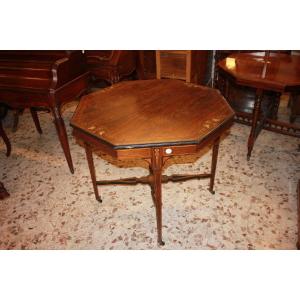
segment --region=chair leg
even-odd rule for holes
[[[17,109],[16,111],[15,109],[14,115],[13,126],[12,131],[15,132],[17,131],[19,122],[19,116],[23,113],[24,109]]]
[[[11,152],[11,144],[2,126],[2,122],[0,119],[0,136],[3,138],[4,142],[6,145],[7,150],[6,155],[9,156]]]
[[[30,108],[31,115],[34,122],[36,128],[39,134],[42,134],[42,130],[40,124],[38,116],[37,111],[33,106],[32,108]]]
[[[2,182],[0,182],[0,200],[2,200],[6,198],[7,197],[9,197],[9,194],[5,188]]]

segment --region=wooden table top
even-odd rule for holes
[[[271,53],[268,57],[265,56],[265,52],[257,52],[255,53],[239,53],[231,55],[218,63],[219,68],[224,71],[235,79],[237,83],[253,87],[260,88],[258,87],[279,91],[289,91],[289,89],[300,89],[300,56],[275,53]]]
[[[81,100],[71,121],[71,126],[91,135],[96,138],[109,144],[116,149],[127,149],[149,146],[177,145],[197,143],[215,131],[219,127],[232,120],[234,113],[230,106],[217,90],[210,88],[188,84],[182,81],[167,80],[143,80],[123,82],[85,96]]]

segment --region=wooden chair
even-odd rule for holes
[[[1,118],[0,121],[0,138],[1,136],[6,146],[7,150],[6,155],[9,156],[11,152],[11,145],[9,140],[3,128]]]
[[[124,78],[133,75],[137,68],[138,61],[139,59],[138,55],[138,51],[128,50],[86,50],[85,53],[89,70],[92,77],[93,83],[101,80],[106,82],[111,85],[118,82]]]
[[[184,80],[189,83],[193,83],[198,84],[207,85],[210,76],[208,71],[209,57],[210,51],[198,50],[156,50],[156,65],[157,79],[168,78],[175,79]]]

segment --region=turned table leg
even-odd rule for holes
[[[72,161],[72,159],[69,146],[67,134],[65,124],[58,107],[55,107],[51,109],[54,117],[54,122],[57,132],[60,142],[66,158],[69,168],[72,174],[74,173],[74,169]]]
[[[2,122],[0,119],[0,135],[3,139],[7,149],[6,155],[9,156],[11,152],[11,144],[2,126]]]
[[[85,147],[86,155],[90,172],[91,177],[94,191],[95,196],[97,201],[102,202],[101,198],[99,195],[98,187],[97,186],[95,170],[94,164],[92,151],[90,145],[86,143],[85,142]]]
[[[209,190],[212,194],[215,194],[215,191],[213,190],[214,186],[214,183],[216,170],[218,155],[219,146],[220,138],[217,138],[214,143],[213,145],[212,154],[211,171],[210,183]]]
[[[256,96],[255,101],[252,118],[252,122],[251,131],[248,140],[248,147],[247,160],[249,160],[250,159],[254,144],[255,140],[257,136],[257,130],[259,118],[261,111],[261,107],[263,95],[263,90],[261,89],[257,89],[256,92]]]
[[[156,211],[157,228],[158,242],[159,245],[165,245],[165,244],[162,239],[162,174],[163,160],[162,149],[158,148],[154,148],[152,149],[151,158],[151,168],[153,179],[152,184],[151,182],[153,193],[152,192],[154,200]]]

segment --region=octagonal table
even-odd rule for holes
[[[150,184],[156,211],[158,238],[158,243],[163,246],[162,235],[162,183],[170,181],[181,181],[191,179],[210,178],[209,192],[214,193],[213,188],[217,161],[219,142],[221,134],[230,127],[233,121],[234,112],[218,90],[174,80],[140,80],[120,83],[85,96],[81,100],[71,120],[74,136],[84,141],[85,149],[96,199],[101,202],[97,186],[107,184]],[[139,178],[130,178],[114,180],[98,181],[96,177],[92,153],[92,147],[119,159],[143,159],[148,162],[151,175]],[[175,155],[184,155],[196,153],[201,147],[213,143],[211,172],[207,174],[198,174],[192,175],[182,174],[167,176],[162,174],[163,167],[166,160]]]
[[[225,77],[225,87],[221,88],[226,99],[230,100],[229,89],[231,84],[251,88],[255,90],[255,100],[252,114],[252,118],[249,122],[251,129],[248,141],[248,149],[247,158],[250,159],[251,154],[256,139],[263,128],[268,130],[293,136],[300,137],[300,128],[296,126],[269,118],[272,113],[268,107],[262,108],[262,103],[264,95],[271,92],[276,96],[274,100],[279,105],[278,99],[282,93],[289,92],[293,98],[300,94],[300,56],[266,52],[255,52],[253,53],[239,53],[231,55],[218,63],[219,71],[221,76]],[[273,107],[269,107],[273,110]]]

